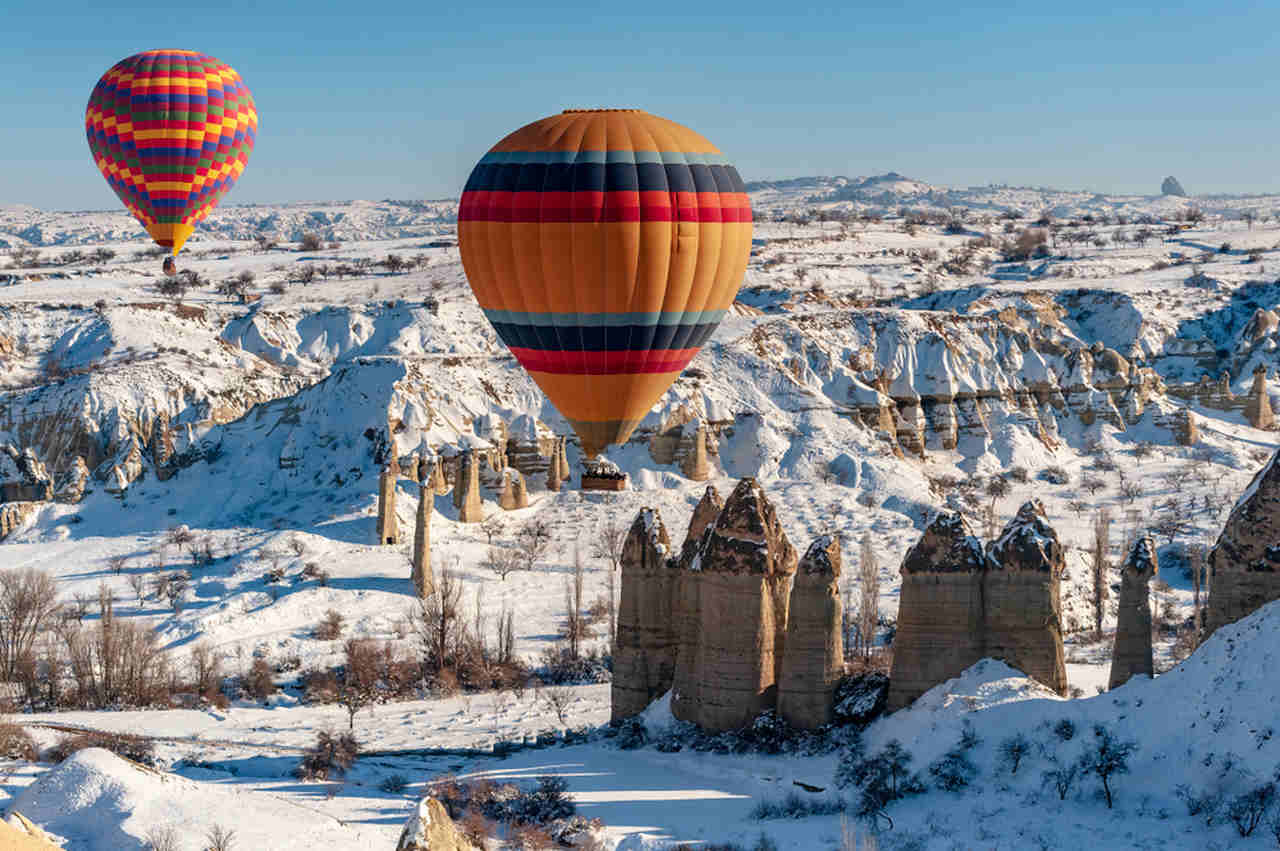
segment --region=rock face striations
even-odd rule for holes
[[[1209,632],[1246,616],[1267,603],[1280,598],[1280,453],[1276,454],[1254,478],[1229,515],[1223,530],[1209,557],[1210,591],[1207,626]]]
[[[786,630],[788,597],[797,557],[779,522],[773,507],[754,478],[740,481],[702,542],[689,570],[698,574],[687,585],[692,593],[683,598],[681,642],[677,660],[672,708],[675,716],[710,730],[721,731],[742,728],[762,712],[776,706],[776,688]]]
[[[1038,499],[1025,502],[989,550],[988,569],[984,579],[984,655],[1003,660],[1059,693],[1066,694],[1067,688],[1061,625],[1060,580],[1065,568],[1065,555],[1055,531],[1047,523],[1044,507]]]
[[[790,598],[777,695],[778,714],[792,726],[801,729],[815,729],[831,722],[835,687],[843,671],[842,608],[838,585],[841,572],[841,553],[839,539],[826,534],[813,542],[799,564]]]
[[[889,710],[901,709],[934,686],[956,676],[981,659],[989,656],[1003,660],[1064,695],[1067,689],[1061,631],[1059,582],[1064,564],[1063,550],[1054,531],[1046,522],[1043,506],[1036,499],[1025,504],[986,553],[959,514],[939,514],[904,559],[898,624],[888,702]]]
[[[920,540],[907,552],[901,567],[902,580],[898,623],[887,708],[894,710],[904,707],[937,684],[955,676],[984,657],[984,606],[982,585],[989,563],[981,544],[958,513],[942,513],[929,524]]]
[[[614,656],[614,673],[611,690],[613,719],[617,720],[637,714],[672,687],[678,646],[677,625],[673,610],[676,602],[679,571],[669,558],[670,542],[659,513],[655,509],[645,508],[636,517],[625,540],[621,560],[621,589]]]
[[[1108,687],[1113,689],[1127,682],[1132,676],[1142,674],[1152,678],[1154,674],[1152,643],[1152,619],[1149,598],[1149,582],[1158,572],[1158,559],[1150,536],[1143,536],[1135,542],[1121,570],[1121,584],[1116,636]]]
[[[794,726],[813,730],[831,721],[835,684],[843,670],[840,606],[837,587],[840,570],[839,540],[824,536],[813,543],[802,562],[798,580],[796,554],[781,527],[774,509],[754,479],[743,479],[723,505],[715,488],[709,485],[694,512],[679,558],[674,557],[666,530],[656,510],[643,509],[630,528],[622,559],[622,591],[614,665],[612,718],[616,721],[636,714],[670,688],[674,716],[713,731],[738,729],[750,724],[761,712],[777,709]]]

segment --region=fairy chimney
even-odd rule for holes
[[[399,543],[399,537],[396,510],[396,466],[392,463],[388,463],[383,469],[379,478],[379,491],[378,508],[376,528],[378,544],[383,545]]]
[[[1245,405],[1244,416],[1251,426],[1258,429],[1269,429],[1273,428],[1275,421],[1266,382],[1266,368],[1259,364],[1253,371],[1253,384]]]
[[[1280,598],[1280,527],[1280,453],[1277,453],[1255,476],[1232,510],[1209,557],[1210,587],[1207,627],[1208,632],[1241,619],[1267,603]]]
[[[414,536],[411,580],[416,594],[421,599],[426,599],[432,593],[433,585],[430,556],[430,520],[435,495],[425,480],[419,484],[419,497]]]
[[[709,478],[711,473],[706,444],[707,435],[705,425],[699,421],[693,435],[691,447],[681,462],[681,471],[685,477],[695,481],[703,481]]]
[[[984,657],[983,630],[984,623],[983,580],[989,566],[981,542],[971,532],[964,518],[958,513],[942,512],[929,524],[919,541],[908,551],[901,566],[902,583],[887,708],[892,711],[906,706],[932,687],[958,675]]]
[[[838,538],[826,534],[815,540],[799,563],[790,597],[784,646],[777,693],[777,712],[794,728],[815,730],[831,722],[835,686],[843,672],[842,609],[838,586],[841,570],[841,552]]]
[[[673,683],[677,650],[677,629],[673,609],[678,572],[670,563],[670,543],[665,527],[657,510],[644,507],[638,514],[625,539],[621,559],[621,587],[611,691],[612,703],[611,718],[616,721],[640,713],[655,699],[669,690]]]
[[[479,480],[479,462],[474,449],[465,449],[459,458],[453,497],[454,506],[458,509],[458,521],[465,523],[478,523],[484,520]]]
[[[1065,554],[1054,529],[1048,523],[1042,502],[1034,498],[1023,504],[997,540],[991,544],[983,592],[985,614],[984,655],[1004,661],[1064,696],[1068,688],[1065,667],[1061,625],[1060,581],[1065,569]]]
[[[750,477],[739,482],[687,568],[682,596],[680,640],[672,705],[674,716],[713,731],[735,730],[751,722],[762,711],[775,707],[778,674],[784,648],[790,588],[797,557],[760,485]]]
[[[1116,634],[1108,687],[1113,689],[1125,683],[1134,675],[1154,676],[1152,637],[1152,617],[1149,599],[1149,582],[1158,572],[1158,559],[1151,537],[1144,535],[1135,542],[1121,570],[1121,583]]]

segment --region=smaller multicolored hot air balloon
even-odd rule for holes
[[[735,298],[747,267],[753,218],[743,182],[725,156],[704,137],[672,121],[638,110],[567,110],[516,130],[493,147],[473,170],[460,200],[458,233],[464,271],[481,308],[504,343],[574,429],[588,458],[626,439],[709,338]]]
[[[209,214],[242,173],[254,144],[258,121],[252,96],[235,70],[210,56],[186,50],[151,50],[121,60],[103,75],[91,94],[86,111],[86,134],[96,165],[128,210],[143,224],[155,242],[177,254],[198,223]]]

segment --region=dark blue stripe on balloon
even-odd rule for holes
[[[602,327],[598,326],[560,325],[554,326],[505,323],[492,323],[495,330],[506,345],[528,349],[554,351],[646,351],[656,349],[683,349],[701,346],[711,335],[719,323],[680,325],[641,325]]]
[[[482,163],[473,168],[463,191],[538,191],[543,192],[600,191],[727,192],[745,192],[745,187],[733,166],[695,164],[625,163]]]

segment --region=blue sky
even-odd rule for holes
[[[224,204],[314,199],[455,197],[475,161],[497,140],[520,125],[568,107],[637,106],[688,125],[725,150],[746,180],[821,174],[865,175],[893,170],[942,185],[1004,183],[1154,194],[1165,174],[1175,174],[1191,193],[1280,191],[1280,110],[1276,109],[1280,58],[1280,3],[1247,2],[1131,4],[1082,0],[1072,3],[964,3],[936,0],[817,9],[781,2],[626,4],[605,13],[593,5],[378,2],[251,3],[229,0],[201,3],[20,2],[4,19],[7,46],[1,53],[0,201],[64,209],[109,209],[118,203],[91,163],[82,129],[84,104],[97,78],[118,59],[148,48],[199,49],[237,68],[254,94],[262,124],[247,171]]]

